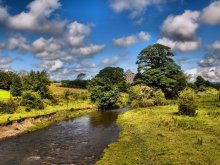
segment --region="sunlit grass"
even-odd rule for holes
[[[84,89],[72,88],[70,88],[60,87],[60,84],[54,83],[55,84],[51,84],[49,87],[49,89],[53,94],[58,95],[60,95],[64,93],[64,92],[68,90],[69,91],[75,93],[84,93],[88,91]]]
[[[178,110],[177,105],[172,105],[155,107],[131,110],[119,116],[118,123],[122,130],[120,134],[119,141],[110,145],[104,152],[103,158],[96,163],[99,165],[110,165],[115,164],[120,165],[127,164],[125,165],[144,164],[216,164],[220,164],[220,101],[212,101],[208,100],[208,102],[199,102],[197,113],[197,116],[193,117],[175,115]]]
[[[0,100],[3,99],[9,99],[11,97],[10,92],[6,90],[0,89]]]

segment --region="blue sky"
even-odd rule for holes
[[[74,79],[78,73],[86,73],[88,78],[95,75],[99,70],[107,66],[118,66],[124,68],[124,70],[130,69],[135,73],[137,68],[135,64],[138,53],[144,48],[155,43],[160,43],[171,47],[175,54],[174,59],[193,80],[197,75],[201,75],[206,79],[211,81],[220,82],[220,1],[206,0],[195,1],[187,0],[94,0],[24,0],[20,1],[8,0],[0,0],[0,69],[7,70],[21,71],[40,70],[44,69],[48,71],[52,79]]]

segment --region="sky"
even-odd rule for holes
[[[199,75],[203,76],[207,80],[214,82],[220,82],[220,0],[202,0],[198,1],[186,0],[78,0],[24,0],[20,1],[10,0],[0,0],[0,69],[20,72],[34,70],[47,70],[52,80],[75,79],[79,73],[86,73],[87,78],[91,78],[103,68],[109,66],[115,66],[122,67],[125,71],[130,68],[133,72],[137,72],[136,60],[138,55],[142,49],[152,44],[159,43],[170,47],[175,53],[174,60],[192,80]]]

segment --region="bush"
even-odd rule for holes
[[[120,93],[119,97],[116,103],[116,107],[118,108],[122,108],[128,105],[129,97],[130,96],[126,93]]]
[[[141,107],[145,107],[159,105],[165,105],[167,101],[166,101],[164,92],[160,89],[157,90],[153,88],[151,88],[145,85],[134,85],[136,86],[132,86],[129,91],[129,98],[131,103],[131,107],[134,108]]]
[[[157,89],[155,93],[154,91],[153,97],[154,101],[154,105],[165,105],[167,101],[166,100],[164,92],[160,89],[158,89],[158,91]]]
[[[27,107],[27,111],[28,111],[34,108],[37,109],[44,109],[44,105],[40,96],[39,93],[31,91],[25,91],[22,95],[22,99],[21,104],[22,106],[26,106]]]
[[[0,101],[0,113],[6,113],[11,114],[15,112],[17,108],[17,104],[11,99],[7,102],[4,102]]]
[[[180,92],[179,97],[179,107],[178,105],[179,110],[179,114],[183,115],[187,115],[192,116],[196,114],[196,111],[197,107],[195,101],[195,93],[193,89],[189,88],[185,88],[184,90]]]
[[[131,101],[136,100],[140,100],[144,98],[149,98],[151,94],[151,88],[145,85],[134,85],[136,86],[132,86],[129,91],[129,100]]]

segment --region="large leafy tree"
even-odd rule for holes
[[[100,109],[104,110],[113,108],[116,104],[117,101],[119,97],[119,92],[125,90],[126,90],[126,84],[124,76],[124,72],[122,68],[116,67],[106,67],[97,74],[90,82],[88,88],[91,93],[91,100],[97,104],[99,109]]]
[[[174,62],[173,58],[174,54],[169,47],[159,44],[154,44],[154,45],[146,47],[146,48],[142,50],[138,56],[138,59],[136,63],[138,66],[138,72],[135,78],[135,83],[141,83],[145,84],[149,86],[157,87],[162,89],[166,96],[166,97],[171,98],[176,97],[179,91],[181,91],[186,85],[187,84],[186,77],[179,66]]]
[[[11,96],[16,96],[17,97],[22,95],[22,84],[21,79],[17,74],[12,80],[12,85],[10,87],[10,93],[13,95]]]
[[[9,71],[1,71],[0,69],[0,89],[4,89],[9,90],[12,83],[12,80],[15,75],[13,72]]]
[[[30,90],[36,92],[38,92],[42,98],[49,98],[50,96],[49,89],[48,87],[50,83],[49,77],[46,71],[32,71],[26,75],[23,75],[22,79],[23,87],[24,90]]]

